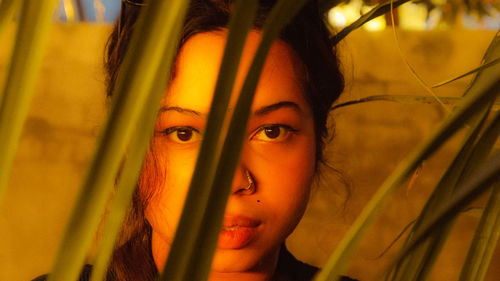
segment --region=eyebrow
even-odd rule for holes
[[[260,116],[268,114],[282,108],[290,108],[294,110],[298,113],[301,114],[302,112],[300,108],[296,103],[289,101],[284,101],[261,107],[254,112],[253,115],[258,116]]]
[[[282,108],[290,108],[294,110],[300,114],[302,112],[300,108],[296,103],[289,101],[284,101],[261,107],[255,111],[252,115],[257,116],[261,116],[269,114],[273,112]],[[184,114],[193,115],[199,117],[207,114],[202,113],[195,110],[180,107],[176,106],[172,106],[168,107],[161,107],[159,113],[161,113],[169,111],[173,111],[178,112]]]
[[[191,109],[183,108],[175,106],[170,106],[172,107],[161,107],[159,113],[161,113],[169,111],[175,111],[180,113],[192,115],[197,116],[202,116],[203,114],[197,111]]]

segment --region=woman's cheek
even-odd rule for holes
[[[315,171],[316,159],[314,136],[304,135],[296,135],[291,141],[280,144],[272,143],[257,143],[251,144],[253,157],[254,158],[255,168],[260,170],[262,180],[271,180],[276,182],[278,189],[286,189],[295,186],[299,187],[310,186]]]
[[[282,153],[277,157],[269,157],[269,155],[263,155],[260,160],[260,169],[261,181],[257,183],[263,197],[262,203],[270,209],[268,213],[274,221],[284,223],[282,231],[287,236],[295,227],[300,220],[305,210],[308,201],[310,189],[315,169],[315,150],[314,139],[304,137],[298,140],[296,144],[284,149]]]
[[[146,215],[154,230],[164,239],[171,243],[178,224],[189,186],[194,169],[198,152],[192,149],[173,148],[162,142],[157,142],[157,148],[162,147],[163,151],[157,154],[160,156],[157,159],[159,165],[163,166],[165,179],[164,178],[163,185],[151,200],[147,208]]]

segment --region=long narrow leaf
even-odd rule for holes
[[[381,3],[376,6],[353,23],[343,29],[334,36],[330,38],[333,45],[337,44],[342,40],[350,33],[363,25],[373,19],[385,14],[391,10],[391,0]],[[393,8],[396,8],[405,3],[411,0],[396,0],[393,4]]]
[[[486,273],[493,255],[496,249],[497,244],[500,237],[500,213],[497,208],[497,216],[496,221],[491,230],[490,234],[490,238],[486,244],[484,253],[482,257],[482,263],[479,269],[475,280],[481,281],[484,280]],[[496,201],[490,204],[497,207],[500,206],[499,197],[500,192],[500,188],[497,182],[496,187],[496,191],[493,191],[492,200]]]
[[[352,105],[363,103],[378,101],[382,101],[395,102],[403,104],[426,104],[433,105],[438,104],[437,100],[433,97],[428,96],[406,95],[372,95],[374,96],[369,96],[359,99],[347,101],[334,106],[329,110],[333,111],[340,108]],[[463,97],[447,97],[439,96],[439,98],[445,105],[456,106],[462,101]],[[500,109],[500,100],[496,100],[493,106],[492,110],[496,111]]]
[[[40,69],[51,22],[52,13],[55,7],[56,0],[44,1],[26,1],[22,2],[22,8],[20,17],[18,30],[16,35],[14,51],[9,64],[9,68],[6,80],[0,94],[0,200],[0,204],[6,189],[12,164],[17,148],[23,125],[26,118],[31,100],[33,95],[38,73]]]
[[[407,232],[411,229],[416,221],[416,219],[414,219],[405,226],[399,233],[383,251],[374,258],[372,259],[378,259],[382,257],[391,250],[391,249],[405,234]],[[471,207],[467,208],[463,211],[465,213],[480,210],[482,211],[484,209],[481,207]]]
[[[228,38],[221,65],[208,118],[204,136],[182,213],[171,248],[162,273],[159,280],[185,280],[192,270],[192,260],[198,256],[196,245],[203,219],[203,214],[208,203],[212,179],[213,179],[219,158],[219,152],[217,148],[220,142],[221,133],[223,124],[237,72],[246,37],[252,26],[257,5],[257,1],[248,1],[238,0],[230,20]]]
[[[500,214],[498,208],[500,208],[499,195],[500,190],[498,184],[495,185],[497,190],[493,190],[488,205],[483,214],[472,243],[471,244],[467,258],[463,266],[459,281],[474,280],[480,280],[484,279],[484,275],[488,266],[493,252],[490,247],[494,249],[498,239],[498,233],[500,229]],[[463,175],[463,179],[469,178],[479,165],[485,161],[498,138],[500,134],[500,113],[497,113],[495,117],[491,122],[490,126],[486,129],[483,135],[476,145],[475,150],[468,164]],[[490,238],[485,240],[485,236]]]
[[[492,64],[491,66],[478,72],[471,82],[468,88],[463,95],[464,96],[468,95],[471,92],[475,91],[475,85],[481,82],[482,79],[496,73],[499,73],[500,69],[500,64]],[[483,64],[487,64],[491,62],[500,57],[500,32],[497,32],[491,42],[482,59]]]
[[[139,17],[132,39],[115,87],[110,116],[82,187],[57,255],[49,280],[76,280],[90,246],[113,185],[114,179],[133,131],[137,126],[140,113],[143,109],[157,73],[163,63],[171,63],[172,59],[162,61],[166,49],[170,50],[170,58],[174,57],[177,44],[172,38],[177,38],[179,25],[175,22],[182,19],[187,7],[187,1],[150,1]]]
[[[430,95],[436,99],[436,100],[442,107],[447,113],[451,113],[450,109],[442,102],[432,88],[427,85],[427,84],[420,76],[414,68],[410,63],[404,54],[402,50],[398,34],[396,28],[396,24],[394,19],[394,15],[393,11],[394,7],[394,0],[391,0],[390,4],[390,8],[391,12],[390,15],[392,26],[393,35],[398,52],[405,65],[410,73],[414,78]]]
[[[413,250],[431,234],[432,234],[433,230],[439,228],[441,224],[455,217],[469,204],[489,189],[498,181],[500,180],[500,154],[496,153],[488,162],[481,166],[475,174],[474,177],[462,185],[457,193],[450,202],[446,203],[422,229],[421,233],[415,236],[414,240],[400,251],[397,258],[395,260],[396,262]],[[500,187],[495,186],[495,190]]]
[[[500,221],[500,183],[497,183],[494,188],[490,196],[490,198],[484,211],[469,250],[468,254],[461,271],[459,281],[470,281],[475,280],[480,281],[484,279],[484,273],[488,267],[491,259],[491,252],[487,254],[487,248],[495,249],[498,238],[498,233],[500,233],[499,223]]]
[[[476,170],[478,166],[485,162],[493,147],[500,133],[500,115],[498,112],[495,117],[479,139],[474,145],[474,148],[463,170],[458,179],[457,183],[461,183],[466,181],[471,178],[471,177]],[[425,263],[429,265],[429,263],[434,261],[437,257],[436,251],[441,249],[446,239],[446,235],[442,234],[440,239],[441,243],[436,244],[431,247],[429,257]],[[441,229],[448,225],[448,231],[450,230],[454,220],[450,220],[445,224],[440,226],[439,232],[444,233]],[[425,280],[426,276],[429,272],[429,266],[428,266],[427,270],[420,274],[420,276],[415,280]],[[422,225],[426,223],[430,216],[426,216],[428,217],[422,221]],[[432,213],[436,212],[439,208],[435,208],[430,212]],[[449,200],[442,200],[441,203],[445,202]],[[419,233],[420,229],[414,232]],[[433,234],[434,237],[439,234]],[[463,266],[467,266],[470,264],[466,264]],[[485,266],[483,263],[481,266]]]
[[[435,212],[439,209],[443,202],[447,202],[451,196],[455,191],[457,183],[464,182],[477,166],[485,160],[498,136],[498,130],[495,126],[497,121],[498,115],[483,135],[476,142],[476,138],[486,117],[488,116],[489,109],[483,111],[482,116],[478,121],[468,123],[472,125],[473,131],[457,156],[441,180],[426,204],[410,235],[405,244],[406,245],[411,242],[412,236],[420,232],[422,225],[425,225]],[[393,280],[405,281],[426,279],[452,227],[454,220],[450,220],[434,233],[414,251],[402,261],[403,265],[396,267],[396,271],[393,277]],[[487,69],[482,69],[474,79],[464,95],[477,90],[477,85],[479,85],[484,77],[500,72],[499,67]],[[500,47],[494,37],[484,57],[485,62],[490,60],[492,56]]]
[[[166,63],[161,65],[156,76],[152,90],[144,109],[142,110],[137,129],[133,136],[129,146],[130,148],[124,163],[112,202],[109,211],[107,215],[98,253],[95,260],[90,281],[95,281],[104,280],[109,263],[116,241],[134,192],[145,155],[155,126],[159,104],[164,92],[170,76],[170,67],[172,63],[167,61],[174,59],[171,54],[176,51],[176,45],[170,43],[161,61]],[[182,22],[182,17],[175,21],[178,26],[173,29],[178,31]],[[180,38],[171,38],[176,42]]]
[[[14,19],[14,15],[19,12],[19,8],[20,8],[23,1],[9,0],[0,1],[0,45],[8,48],[5,42],[4,34],[12,20]],[[2,99],[4,93],[0,90],[0,107],[1,109]],[[1,88],[3,78],[4,77],[0,77],[0,86]]]
[[[358,243],[363,233],[373,219],[377,211],[391,192],[410,175],[413,170],[418,166],[421,161],[425,159],[430,155],[468,120],[470,116],[479,110],[487,103],[492,101],[498,94],[497,90],[500,86],[499,71],[495,75],[485,76],[483,80],[476,85],[476,90],[471,92],[463,101],[463,105],[455,110],[443,123],[437,131],[432,135],[430,139],[416,149],[405,161],[401,163],[387,180],[383,184],[363,210],[342,240],[336,250],[329,259],[326,265],[317,277],[317,281],[332,280],[337,277],[341,273],[347,259],[351,255]]]
[[[481,71],[494,65],[500,62],[500,58],[498,58],[494,60],[484,64],[468,72],[458,76],[454,78],[448,79],[432,86],[432,88],[435,88],[440,87],[453,82],[460,79],[473,74],[477,72]]]
[[[2,39],[5,31],[11,20],[12,21],[14,17],[14,16],[18,10],[23,1],[15,0],[2,0],[4,1],[0,1],[0,42],[2,42]],[[1,95],[0,97],[0,105],[1,103]]]
[[[194,272],[187,280],[205,280],[210,268],[212,255],[215,251],[217,239],[222,225],[222,220],[228,198],[230,193],[233,176],[239,160],[242,148],[251,107],[258,81],[268,53],[274,40],[278,37],[279,33],[301,8],[307,2],[304,0],[294,1],[280,0],[275,6],[269,15],[263,30],[262,38],[244,83],[230,123],[228,133],[222,150],[220,163],[219,163],[212,186],[212,191],[210,195],[210,201],[205,213],[203,224],[197,243],[199,249],[197,259],[193,261],[193,266],[201,269]]]
[[[494,145],[500,134],[500,113],[497,113],[490,125],[476,145],[476,150],[468,163],[470,167],[467,168],[463,178],[465,179],[469,177],[478,165],[484,162]],[[461,281],[476,277],[483,266],[485,266],[483,261],[473,258],[475,257],[484,255],[486,251],[485,246],[486,242],[482,241],[481,234],[478,234],[482,231],[477,230],[476,234],[468,254],[467,260],[464,264],[461,274]],[[492,219],[489,214],[491,212],[496,212],[491,210],[485,211],[482,220],[477,228],[480,229],[487,228],[487,226],[483,225],[483,220],[491,221]],[[492,201],[495,195],[491,195]],[[470,279],[474,281],[478,279]]]
[[[481,112],[481,116],[475,117],[474,125],[470,128],[470,132],[461,148],[453,160],[451,164],[437,185],[420,214],[405,244],[408,244],[413,234],[418,232],[422,224],[426,222],[440,206],[450,198],[455,190],[456,184],[458,183],[470,157],[474,149],[475,144],[489,111],[487,109]],[[403,260],[396,268],[393,276],[393,280],[406,281],[417,280],[421,281],[425,280],[426,276],[430,271],[446,239],[445,239],[452,227],[455,221],[449,221],[433,234],[428,240],[423,243],[410,255]]]

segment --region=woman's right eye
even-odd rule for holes
[[[184,126],[176,126],[178,127],[173,127],[167,128],[164,132],[164,133],[171,141],[182,144],[192,143],[200,140],[201,136],[198,130],[192,127]]]

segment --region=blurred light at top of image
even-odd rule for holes
[[[386,23],[386,19],[384,15],[382,15],[364,24],[363,28],[366,30],[374,32],[379,31],[381,31],[385,29],[387,24]],[[367,13],[374,8],[376,7],[374,6],[362,6],[361,9],[362,14],[366,14]]]
[[[351,24],[360,18],[361,15],[371,10],[374,6],[370,6],[364,5],[361,0],[353,0],[348,3],[339,5],[329,10],[328,15],[328,21],[331,26],[335,28],[342,28]],[[363,26],[364,30],[375,31],[380,31],[385,29],[386,25],[385,16],[380,16],[370,21]]]
[[[397,25],[399,29],[420,31],[427,30],[447,30],[451,28],[480,29],[484,29],[495,30],[500,29],[500,12],[495,9],[488,1],[498,1],[496,0],[478,0],[489,14],[481,16],[474,12],[467,12],[464,10],[457,15],[456,21],[450,20],[449,13],[450,0],[430,0],[434,7],[431,11],[424,3],[417,4],[410,2],[403,4],[396,9],[397,19]],[[71,22],[84,21],[100,23],[109,23],[114,22],[117,18],[120,10],[121,0],[59,0],[59,6],[56,12],[55,19],[62,22]],[[351,0],[347,3],[344,3],[330,9],[327,15],[328,22],[333,28],[340,29],[345,27],[356,21],[361,15],[366,13],[376,6],[369,6],[364,4],[363,0]],[[370,31],[380,31],[385,29],[390,23],[390,19],[386,16],[381,16],[363,25],[363,29]]]
[[[420,4],[416,4],[409,2],[400,6],[398,10],[399,18],[399,28],[407,30],[427,30],[427,16],[428,14],[426,5]]]

